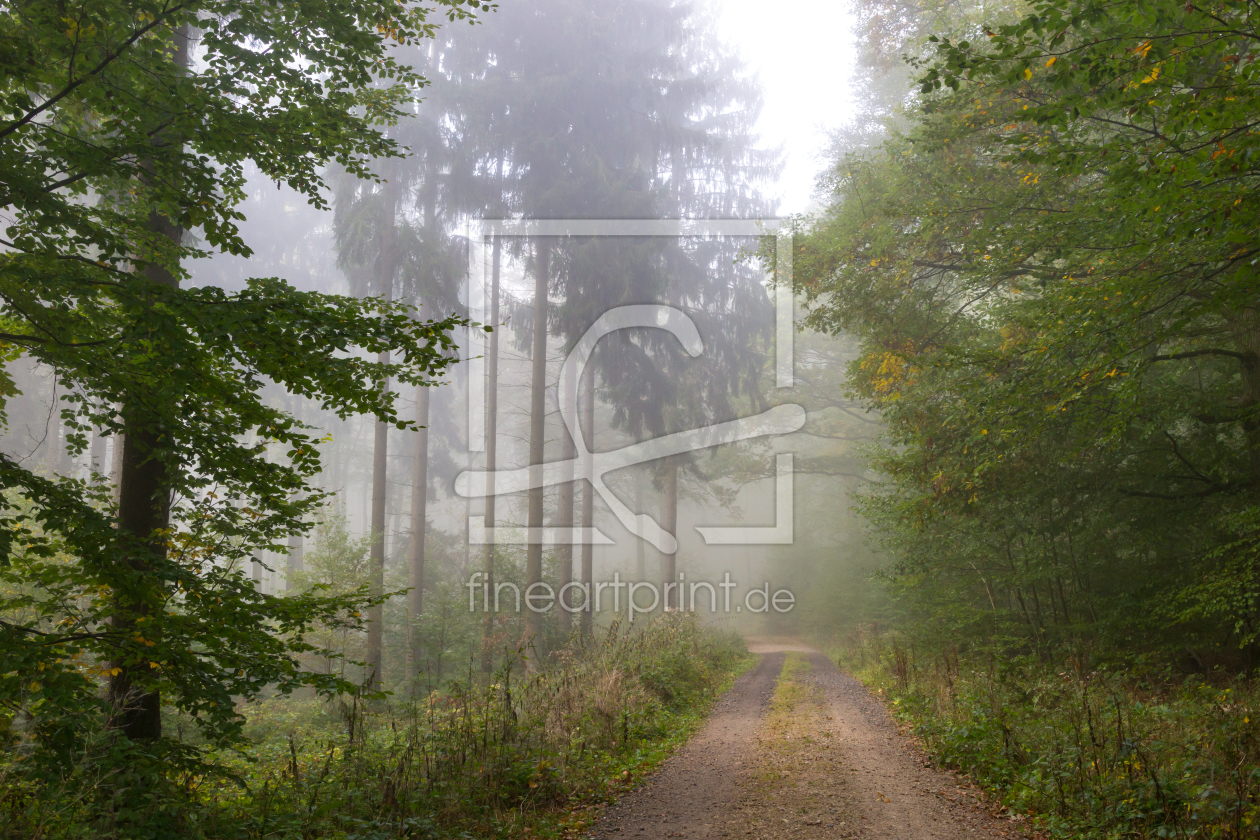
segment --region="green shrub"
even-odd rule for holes
[[[961,656],[939,653],[914,655],[899,643],[868,637],[846,652],[846,663],[889,701],[895,715],[912,726],[932,755],[944,765],[961,770],[998,796],[1015,816],[1029,815],[1053,837],[1090,838],[1148,837],[1209,838],[1255,837],[1260,830],[1260,698],[1243,680],[1216,678],[1212,685],[1201,676],[1161,682],[1119,671],[1090,668],[1078,657],[1055,669],[1034,659],[1006,659],[980,651]]]
[[[746,657],[741,640],[702,628],[692,615],[668,614],[628,631],[616,624],[599,639],[558,651],[540,672],[525,673],[520,660],[510,661],[487,682],[470,675],[414,702],[364,702],[348,696],[333,704],[317,699],[276,698],[245,706],[247,747],[210,756],[224,771],[215,777],[144,770],[170,765],[169,760],[147,762],[144,754],[113,755],[106,748],[117,741],[103,734],[103,753],[84,756],[62,779],[24,779],[13,761],[0,768],[0,838],[30,838],[382,838],[507,837],[530,827],[570,828],[583,822],[582,808],[617,794],[667,754],[691,730]]]

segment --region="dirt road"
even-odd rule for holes
[[[801,838],[859,838],[863,840],[951,840],[955,838],[1022,838],[1016,824],[986,812],[976,790],[951,774],[932,768],[912,743],[900,735],[880,701],[820,653],[795,641],[750,640],[750,650],[762,655],[759,665],[739,679],[721,700],[701,733],[662,766],[646,785],[607,809],[591,833],[592,838]]]

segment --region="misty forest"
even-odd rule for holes
[[[793,0],[3,0],[0,34],[0,840],[583,838],[1260,838],[1260,191],[1260,5],[1250,0]]]

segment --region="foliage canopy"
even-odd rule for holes
[[[268,683],[285,693],[305,683],[326,691],[346,686],[298,667],[309,628],[357,622],[365,595],[311,592],[287,599],[261,594],[240,571],[242,560],[305,529],[305,517],[323,498],[306,485],[319,468],[318,441],[308,427],[259,398],[261,386],[274,382],[342,417],[365,412],[406,428],[378,380],[429,383],[455,359],[451,332],[463,319],[420,321],[406,304],[299,291],[277,278],[255,279],[237,294],[210,287],[180,288],[186,261],[216,252],[250,254],[237,229],[246,161],[323,207],[323,170],[331,162],[366,178],[370,159],[405,153],[379,129],[407,114],[424,80],[390,51],[432,37],[439,17],[465,21],[490,5],[456,0],[420,4],[385,0],[318,0],[272,5],[241,2],[30,2],[10,4],[0,16],[0,202],[5,218],[0,265],[0,319],[7,359],[23,354],[55,371],[72,446],[81,452],[90,426],[126,438],[118,506],[98,477],[50,479],[11,459],[0,461],[4,512],[4,592],[0,599],[0,704],[27,731],[39,766],[65,766],[88,731],[117,716],[134,697],[165,695],[173,706],[195,716],[212,742],[230,741],[240,730],[233,697],[253,697]],[[369,360],[392,349],[391,365]],[[100,697],[102,678],[110,678],[109,700]]]

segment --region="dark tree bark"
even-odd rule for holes
[[[171,486],[168,432],[159,425],[143,394],[134,394],[125,401],[121,410],[124,427],[118,475],[118,530],[129,545],[125,561],[133,573],[128,585],[119,587],[114,591],[115,613],[110,622],[123,638],[138,636],[138,621],[160,608],[162,591],[152,578],[153,565],[166,559],[166,540],[160,533],[169,527]],[[160,695],[147,662],[137,662],[122,649],[112,659],[107,695],[114,709],[114,723],[130,740],[155,740],[161,738]],[[178,245],[183,237],[183,228],[155,210],[149,216],[149,231]],[[174,33],[172,62],[177,71],[189,67],[189,30],[186,25]],[[150,265],[143,270],[143,277],[155,286],[176,287],[179,280],[163,266]],[[179,141],[158,135],[153,143]]]

